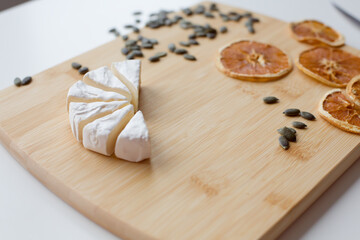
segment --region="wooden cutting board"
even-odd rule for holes
[[[22,165],[52,191],[73,207],[92,220],[115,234],[125,239],[269,239],[276,237],[293,221],[360,156],[360,136],[341,131],[327,123],[317,115],[317,121],[311,122],[301,119],[309,125],[307,130],[298,130],[298,143],[293,143],[287,152],[278,146],[276,128],[289,125],[296,119],[283,116],[282,111],[287,108],[294,107],[315,113],[320,97],[330,88],[310,79],[296,68],[284,79],[266,83],[256,83],[237,80],[226,77],[215,68],[213,59],[218,48],[231,41],[245,38],[270,43],[289,53],[294,60],[301,51],[311,47],[291,39],[287,23],[259,14],[255,14],[262,22],[255,25],[257,33],[253,35],[248,34],[243,21],[223,23],[220,19],[206,19],[201,16],[188,17],[192,22],[203,24],[207,22],[216,27],[227,25],[230,32],[220,35],[214,40],[200,39],[200,45],[190,47],[189,51],[199,59],[195,62],[185,61],[182,56],[169,54],[158,63],[153,63],[143,60],[141,100],[140,108],[144,113],[152,138],[152,158],[141,163],[131,163],[111,157],[106,157],[84,149],[75,139],[71,133],[65,102],[68,88],[81,77],[69,64],[75,60],[92,69],[125,59],[120,50],[124,43],[120,38],[36,75],[30,85],[19,88],[12,86],[0,92],[0,138],[3,144]],[[147,58],[157,51],[166,50],[169,43],[187,39],[191,30],[183,30],[177,25],[154,30],[144,29],[140,32],[147,37],[156,37],[161,43],[153,50],[143,50]],[[280,103],[273,105],[263,104],[262,97],[272,94],[280,98]],[[244,10],[218,5],[223,12]],[[346,46],[347,50],[359,55],[359,51]]]

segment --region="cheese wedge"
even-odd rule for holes
[[[98,119],[86,125],[83,130],[83,143],[84,147],[90,150],[109,156],[113,154],[115,146],[116,139],[119,134],[130,120],[134,114],[133,107],[132,105],[128,105],[121,109],[113,112],[113,113]]]
[[[93,102],[89,103],[79,102],[71,102],[69,106],[69,119],[71,128],[74,135],[76,139],[80,142],[82,141],[83,128],[86,124],[104,116],[110,114],[119,109],[124,107],[130,103],[127,101],[115,101],[111,102]]]
[[[115,153],[116,157],[133,162],[138,162],[150,158],[151,152],[151,147],[148,129],[145,122],[142,112],[138,111],[133,117],[123,130],[119,135],[116,142],[115,149]]]
[[[108,67],[104,66],[92,71],[90,71],[84,75],[83,81],[87,84],[101,89],[107,91],[113,91],[125,96],[128,100],[130,103],[131,99],[131,94],[128,88],[116,77],[115,76]]]
[[[141,61],[139,60],[124,60],[126,61],[112,63],[112,64],[111,68],[116,77],[120,79],[123,83],[130,91],[132,95],[131,103],[134,105],[135,111],[137,111],[139,102],[139,92],[141,81],[140,73],[141,71]]]
[[[105,102],[116,101],[123,101],[128,99],[124,96],[118,93],[114,92],[105,91],[99,88],[93,87],[84,83],[83,81],[79,80],[71,86],[68,92],[67,99],[67,110],[69,110],[69,106],[70,102],[92,102],[101,101]]]

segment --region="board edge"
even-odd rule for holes
[[[2,126],[0,126],[0,142],[15,160],[33,176],[44,186],[68,205],[88,219],[115,235],[123,239],[138,240],[153,240],[157,238],[148,235],[128,224],[113,216],[100,207],[93,204],[84,198],[76,191],[70,188],[64,183],[49,173],[42,167],[41,167],[14,144]]]

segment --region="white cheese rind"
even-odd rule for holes
[[[113,112],[129,104],[129,101],[115,101],[111,102],[93,102],[89,103],[79,102],[71,102],[69,106],[69,119],[71,128],[74,135],[76,139],[80,142],[82,141],[82,135],[83,127],[88,123]]]
[[[134,114],[133,105],[129,105],[121,109],[113,112],[113,113],[98,119],[86,125],[83,130],[83,143],[84,147],[88,149],[108,156],[112,155],[114,151],[116,138],[126,125]]]
[[[71,86],[68,92],[67,99],[67,109],[69,109],[69,106],[70,102],[90,102],[101,101],[106,102],[113,101],[117,101],[128,100],[125,96],[115,92],[105,91],[99,88],[94,87],[87,84],[80,80],[79,80]]]
[[[116,142],[115,149],[115,155],[119,158],[133,162],[138,162],[150,158],[151,154],[151,146],[148,129],[141,111],[138,111],[129,122],[124,129],[119,135]]]
[[[141,74],[140,76],[141,68],[141,61],[139,60],[124,60],[126,61],[112,63],[112,64],[111,68],[116,77],[118,77],[127,87],[130,91],[132,95],[132,99],[131,102],[134,106],[136,112],[138,108],[139,96],[139,92],[141,81]]]
[[[115,76],[108,67],[104,66],[94,70],[87,72],[82,80],[87,84],[101,89],[107,91],[111,91],[116,92],[125,96],[128,100],[129,101],[131,101],[131,94],[129,89],[116,77]]]

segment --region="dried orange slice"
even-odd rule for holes
[[[346,87],[347,83],[355,76],[360,74],[360,58],[345,51],[340,49],[336,49],[328,47],[316,47],[311,49],[303,51],[296,62],[296,64],[301,71],[315,79],[329,86],[336,87]]]
[[[322,43],[334,47],[336,47],[344,45],[345,41],[344,37],[338,32],[332,28],[318,21],[314,20],[305,20],[300,22],[290,24],[291,30],[293,34],[294,38],[301,42],[304,42],[310,44],[320,44]]]
[[[358,106],[360,106],[360,75],[359,75],[355,77],[347,84],[346,91],[346,93],[351,100]]]
[[[360,109],[343,94],[340,89],[334,89],[325,94],[320,103],[319,108],[319,115],[333,125],[345,131],[360,134]]]
[[[247,40],[241,40],[227,45],[219,50],[219,53],[216,59],[216,65],[218,69],[226,75],[233,78],[250,81],[267,81],[280,78],[292,70],[292,64],[290,58],[286,53],[274,46],[268,44]]]

